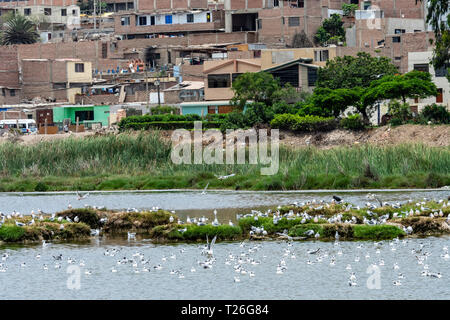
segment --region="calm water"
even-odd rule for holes
[[[450,244],[449,237],[410,239],[406,241],[384,241],[377,248],[373,242],[341,242],[337,245],[330,242],[296,242],[289,246],[284,242],[246,242],[242,248],[239,243],[217,243],[214,248],[215,262],[211,269],[204,269],[197,263],[206,259],[201,254],[202,244],[156,245],[145,239],[130,241],[118,239],[98,239],[82,244],[52,244],[45,248],[40,245],[0,245],[0,255],[9,254],[9,258],[0,262],[0,281],[0,299],[347,299],[448,299],[450,292],[450,260],[440,256],[446,252],[442,249]],[[47,212],[62,210],[70,203],[75,207],[81,207],[85,204],[120,209],[131,207],[142,209],[157,206],[176,211],[180,215],[210,214],[216,207],[220,221],[231,218],[238,212],[245,212],[252,208],[316,199],[330,200],[334,193],[355,204],[365,204],[367,192],[296,193],[232,192],[209,192],[204,196],[197,192],[106,193],[92,194],[85,200],[77,201],[74,194],[60,194],[30,195],[0,194],[0,210],[5,213],[15,210],[25,213],[39,208]],[[450,192],[446,190],[434,191],[406,192],[378,192],[379,197],[385,201],[404,201],[409,199],[434,198],[447,198]],[[381,289],[368,289],[366,283],[369,276],[366,269],[373,264],[378,265]],[[67,274],[69,266],[77,266],[80,276],[80,289],[68,289],[67,280],[77,274]],[[422,264],[418,264],[417,254],[410,251],[422,247],[422,252],[430,253]],[[420,275],[423,270],[442,273],[441,279]],[[287,268],[283,274],[277,274],[277,265],[284,259]],[[348,286],[350,272],[355,272],[357,286]],[[56,269],[53,256],[62,254],[61,268]],[[116,264],[125,257],[138,263]],[[104,255],[106,249],[119,251],[114,256]],[[246,270],[247,274],[234,272],[237,265]],[[144,265],[134,253],[139,253],[148,263]],[[308,250],[322,248],[318,254],[309,254]],[[400,280],[401,286],[393,286],[393,280]],[[333,255],[336,261],[334,265],[329,265]],[[75,260],[73,264],[68,264],[68,258]],[[404,279],[397,278],[399,273],[404,274]],[[162,270],[153,269],[160,263]],[[398,263],[399,269],[393,269],[394,263]],[[171,274],[170,270],[177,270],[177,274]],[[250,271],[254,273],[254,277],[249,276]],[[236,276],[241,282],[234,282]],[[113,267],[118,272],[110,272]],[[349,263],[352,270],[346,269]],[[230,254],[235,258],[230,261]],[[86,265],[80,266],[81,260]]]
[[[239,243],[219,243],[214,247],[216,260],[211,269],[203,269],[196,263],[205,260],[198,245],[179,245],[175,246],[153,245],[145,242],[123,243],[119,242],[109,243],[100,242],[87,245],[52,245],[48,247],[4,248],[0,251],[11,254],[6,263],[8,270],[0,275],[0,298],[5,299],[448,299],[450,292],[450,260],[446,260],[440,256],[450,239],[444,238],[410,239],[405,244],[401,241],[391,246],[389,242],[382,242],[378,254],[373,242],[342,242],[337,247],[334,243],[314,242],[294,242],[290,248],[283,242],[249,242],[242,248]],[[86,266],[80,268],[80,290],[67,288],[69,257],[77,261],[72,266],[78,266],[83,259]],[[380,271],[380,289],[368,289],[366,283],[369,276],[366,272],[370,264],[376,264]],[[145,259],[149,259],[148,272],[143,271],[144,265],[139,262],[136,268],[130,263],[118,266],[116,261],[125,257],[131,260],[136,252],[143,254]],[[240,254],[247,254],[242,260],[253,259],[261,264],[241,263],[247,272],[254,271],[255,277],[234,272],[234,267]],[[423,250],[431,253],[421,266],[414,255],[411,249],[418,249],[423,244]],[[430,272],[442,272],[442,278],[433,278],[420,275],[426,263]],[[63,254],[62,269],[55,269],[53,255]],[[281,259],[285,259],[287,270],[282,274],[276,274],[277,266]],[[321,247],[322,261],[317,261],[318,255],[307,254],[307,250]],[[107,248],[116,248],[120,250],[114,257],[103,255]],[[357,286],[348,286],[348,280],[351,272],[355,272]],[[399,272],[404,275],[400,286],[394,286],[393,281],[398,279]],[[228,265],[224,263],[230,253],[237,258]],[[181,278],[176,274],[170,274],[170,270],[180,270],[185,277]],[[337,258],[335,265],[331,266],[330,262],[333,255]],[[254,246],[260,246],[256,252],[248,253]],[[400,266],[398,270],[392,269],[395,262]],[[158,264],[163,265],[161,270],[153,269]],[[49,270],[43,270],[43,264],[48,264]],[[286,257],[284,249],[289,249],[290,253]],[[42,255],[39,261],[34,257],[38,254]],[[240,282],[233,282],[236,276],[240,278]],[[378,266],[382,258],[385,266]],[[360,257],[360,261],[355,263],[355,257]],[[114,266],[118,272],[110,272]],[[352,270],[345,269],[350,263]],[[92,275],[85,275],[87,269]],[[362,243],[363,248],[356,248]],[[25,261],[26,267],[20,266]],[[191,272],[193,266],[197,271]]]

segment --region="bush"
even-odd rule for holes
[[[160,114],[158,115],[151,115],[133,116],[127,117],[121,120],[118,125],[120,130],[126,129],[127,124],[132,123],[141,123],[162,122],[167,122],[190,121],[188,122],[196,121],[200,121],[201,117],[196,114],[181,115],[167,114]]]
[[[179,112],[179,108],[171,106],[161,106],[157,107],[151,108],[151,113],[152,115],[171,114],[178,114]]]
[[[187,129],[194,129],[194,121],[154,121],[152,122],[141,122],[133,123],[135,122],[127,123],[124,125],[123,129],[144,130],[152,129],[156,129],[158,128],[164,130]],[[212,121],[202,121],[202,129],[215,128],[219,128],[223,122]]]
[[[308,116],[303,116],[288,114],[283,114],[281,115],[276,115],[270,124],[272,128],[276,128],[287,129],[295,131],[307,132],[318,131],[327,131],[332,130],[336,128],[336,122],[334,118],[332,117],[323,118],[325,117],[306,115]]]
[[[364,129],[364,124],[359,114],[353,114],[355,115],[350,115],[340,120],[340,126],[345,129],[354,130],[359,130]]]
[[[407,122],[412,119],[412,115],[409,104],[405,103],[400,103],[400,102],[396,100],[392,100],[388,105],[388,113],[391,117],[390,123],[393,125],[398,125],[403,124]]]
[[[44,192],[48,190],[48,185],[43,182],[38,182],[35,187],[35,191],[42,192]]]
[[[440,124],[450,124],[450,113],[445,106],[438,105],[434,104],[430,105],[428,105],[424,107],[420,114],[420,119],[421,117],[426,124],[429,120],[433,123]]]

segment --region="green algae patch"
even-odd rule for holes
[[[21,241],[23,238],[25,233],[24,229],[15,225],[4,224],[0,229],[0,240],[7,242],[14,242]]]
[[[204,225],[200,226],[191,224],[189,225],[163,225],[154,227],[150,233],[151,237],[159,240],[180,241],[205,241],[207,235],[211,239],[216,235],[218,240],[235,240],[242,239],[242,230],[239,226],[221,225],[217,226],[209,225]]]
[[[404,236],[405,232],[401,229],[396,226],[392,225],[376,225],[372,226],[368,225],[353,225],[353,235],[355,239],[368,240],[383,240],[392,239]]]

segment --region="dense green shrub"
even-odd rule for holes
[[[48,190],[48,185],[43,182],[42,183],[41,181],[36,184],[35,191],[42,192],[44,192]]]
[[[445,106],[433,104],[432,105],[428,105],[424,107],[420,114],[420,118],[426,123],[430,120],[432,123],[441,124],[450,124],[450,113]]]
[[[151,108],[151,111],[152,115],[169,114],[178,114],[179,112],[179,108],[171,106],[161,106],[157,107]]]
[[[392,239],[401,236],[405,235],[404,231],[396,226],[390,225],[377,225],[373,226],[365,225],[354,225],[353,228],[353,233],[355,238],[360,239]]]
[[[270,124],[272,128],[278,128],[287,129],[295,131],[307,132],[318,131],[328,131],[336,128],[336,120],[332,117],[328,117],[326,118],[318,116],[311,116],[309,115],[303,116],[288,114],[281,115],[276,115]]]
[[[365,126],[361,117],[359,114],[355,114],[353,115],[349,115],[346,117],[341,119],[340,122],[340,126],[345,129],[354,130],[359,130],[364,129]]]
[[[188,122],[197,121],[201,121],[201,116],[194,114],[182,115],[166,114],[162,114],[158,115],[151,115],[133,116],[127,117],[123,119],[119,122],[119,129],[126,129],[127,123],[141,123],[162,122],[167,122],[190,121]]]
[[[187,129],[194,129],[194,121],[154,121],[152,122],[125,123],[123,130],[124,129],[143,130],[154,129],[158,128],[164,130]],[[215,128],[219,128],[223,122],[214,121],[202,121],[202,129]]]
[[[412,115],[411,110],[409,104],[405,103],[402,103],[396,100],[392,100],[388,105],[388,113],[391,117],[390,123],[393,125],[400,125],[405,123],[411,120],[412,119]]]

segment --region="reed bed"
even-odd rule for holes
[[[262,190],[377,188],[426,188],[450,185],[450,147],[433,147],[417,144],[409,144],[390,146],[363,145],[350,147],[340,146],[325,150],[312,147],[296,148],[280,147],[279,170],[277,174],[270,176],[261,176],[260,170],[268,165],[256,164],[173,164],[170,157],[171,143],[161,139],[158,132],[144,132],[137,134],[127,134],[94,136],[81,139],[65,139],[43,142],[33,145],[24,145],[7,142],[0,145],[0,191],[98,190],[142,189],[203,188],[209,183],[209,188]],[[236,175],[222,181],[216,178],[220,175],[226,175],[232,173]]]

